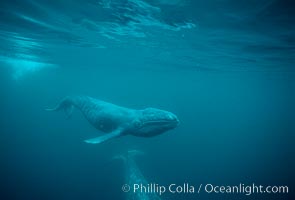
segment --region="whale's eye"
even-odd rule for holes
[[[142,124],[139,120],[135,120],[137,121],[134,121],[134,127],[139,128],[143,127],[142,126]]]

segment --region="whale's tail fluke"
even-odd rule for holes
[[[135,150],[130,150],[126,153],[128,153],[128,156],[132,157],[140,155],[144,155],[145,153],[142,151],[134,149]]]
[[[112,160],[119,159],[124,160],[122,161],[126,161],[131,158],[132,159],[136,156],[140,155],[144,155],[145,153],[143,151],[137,150],[128,150],[126,153],[120,154],[113,157]]]
[[[68,98],[63,99],[57,106],[53,108],[48,108],[44,110],[49,111],[55,111],[64,110],[66,114],[67,118],[70,118],[72,114],[74,107],[74,106],[71,100],[67,97]]]

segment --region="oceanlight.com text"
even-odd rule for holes
[[[160,195],[167,193],[178,194],[198,194],[202,193],[213,194],[242,194],[248,196],[254,194],[288,194],[289,190],[288,186],[282,186],[284,185],[278,186],[275,185],[271,186],[267,186],[259,185],[254,183],[250,184],[246,184],[240,183],[236,185],[218,185],[209,183],[205,184],[197,184],[199,185],[187,183],[179,184],[171,183],[173,184],[166,185],[155,183],[144,184],[140,183],[136,183],[134,184],[125,184],[121,187],[123,192],[142,193],[150,194],[153,193]]]

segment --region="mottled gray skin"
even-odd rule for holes
[[[88,140],[85,142],[94,143],[100,143],[109,139],[120,136],[128,134],[141,137],[151,137],[157,135],[174,128],[178,125],[179,121],[177,117],[173,113],[166,111],[154,108],[148,108],[141,110],[130,109],[106,102],[99,100],[86,96],[76,96],[74,97],[68,97],[63,100],[53,109],[46,109],[50,111],[55,111],[63,109],[65,110],[66,114],[70,117],[74,107],[78,108],[83,114],[88,121],[97,129],[103,132],[112,134],[108,136],[104,136],[104,138],[95,138],[99,141]]]
[[[134,184],[141,184],[145,186],[147,186],[149,183],[144,176],[133,158],[138,155],[142,155],[145,153],[135,150],[130,150],[125,154],[114,157],[116,159],[121,159],[124,161],[125,167],[125,183],[131,187],[131,191],[130,192],[126,192],[126,200],[160,200],[160,198],[156,193],[152,192],[153,193],[143,192],[134,192],[132,191]]]

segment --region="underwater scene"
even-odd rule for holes
[[[294,160],[295,106],[295,1],[291,0],[62,0],[0,0],[0,92],[0,200],[183,200],[198,199],[202,200],[245,199],[294,199]]]

